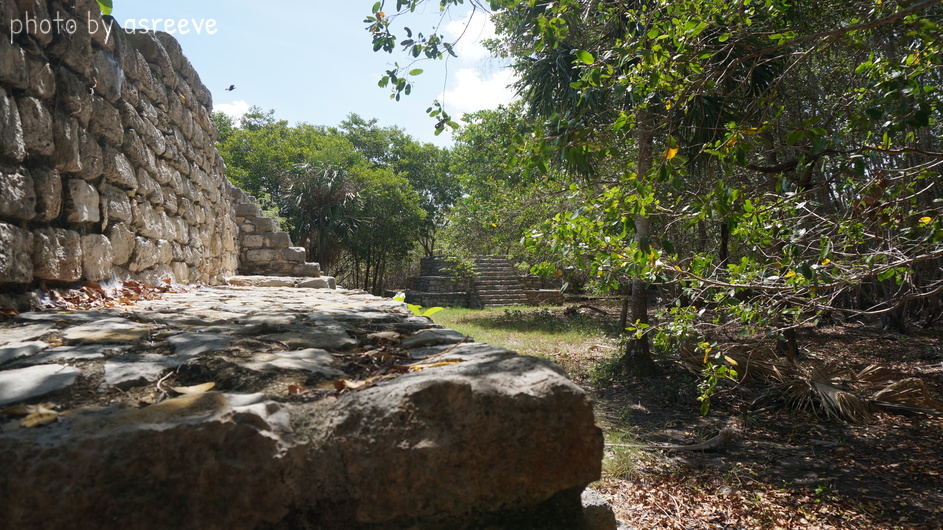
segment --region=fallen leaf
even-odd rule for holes
[[[28,416],[32,414],[43,412],[54,412],[55,404],[51,403],[39,403],[41,404],[29,405],[18,405],[4,409],[0,413],[3,415],[17,417]]]
[[[56,421],[59,415],[56,411],[44,410],[42,411],[38,411],[31,414],[20,420],[20,425],[25,428],[33,428],[50,424]]]
[[[187,387],[173,387],[172,390],[177,393],[187,395],[194,395],[203,394],[215,387],[215,382],[210,382],[201,384]]]
[[[410,367],[410,371],[416,371],[425,369],[451,365],[459,364],[463,361],[445,361],[441,362],[435,363],[414,365]]]

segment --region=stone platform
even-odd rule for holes
[[[404,304],[357,291],[270,286],[247,280],[244,286],[194,287],[150,300],[123,300],[117,306],[89,311],[25,313],[0,325],[0,519],[12,528],[390,528],[610,528],[608,515],[599,524],[598,505],[584,512],[580,498],[585,485],[599,478],[603,441],[586,394],[551,363],[484,344],[409,313]]]

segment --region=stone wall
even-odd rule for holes
[[[0,4],[0,294],[40,282],[67,282],[135,279],[152,285],[163,280],[215,284],[239,269],[240,237],[234,208],[245,194],[226,181],[224,163],[215,148],[216,131],[211,118],[212,97],[173,37],[163,33],[124,33],[110,17],[101,17],[95,0],[3,0]],[[258,249],[266,255],[266,267],[247,267],[253,272],[317,276],[316,264],[304,264],[304,250],[292,247],[285,234],[273,231]],[[251,218],[265,224],[256,210]],[[248,260],[253,249],[241,256]]]

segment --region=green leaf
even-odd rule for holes
[[[578,50],[574,52],[578,60],[584,64],[588,65],[592,65],[595,61],[594,56],[590,52],[583,50]]]
[[[429,317],[445,309],[442,307],[434,307],[426,310],[422,315],[422,316]]]

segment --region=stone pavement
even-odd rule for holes
[[[551,363],[480,343],[408,312],[404,304],[357,291],[295,287],[311,280],[243,277],[219,287],[191,287],[150,300],[123,300],[118,306],[85,311],[30,312],[0,324],[0,497],[0,519],[20,527],[56,527],[83,520],[86,527],[179,528],[478,528],[609,528],[610,524],[589,523],[580,505],[580,492],[601,473],[602,439],[586,394]]]

